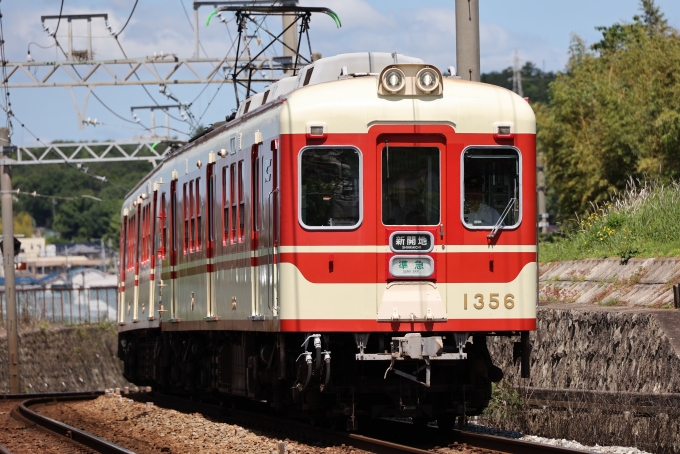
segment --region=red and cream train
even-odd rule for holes
[[[486,345],[496,336],[516,336],[523,374],[528,373],[528,333],[536,327],[537,279],[535,148],[535,115],[527,102],[507,89],[442,75],[437,68],[412,57],[385,53],[355,53],[318,60],[241,103],[235,119],[218,125],[163,161],[127,195],[122,211],[120,276],[118,310],[119,354],[129,381],[204,398],[263,400],[289,415],[345,420],[352,430],[363,417],[410,416],[416,421],[438,420],[440,426],[451,425],[456,416],[479,414],[489,402],[492,381],[499,381],[503,373],[492,362]]]

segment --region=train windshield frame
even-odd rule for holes
[[[363,156],[360,150],[353,146],[314,146],[301,149],[298,160],[298,221],[303,228],[311,230],[352,230],[359,227],[363,220]]]
[[[435,146],[392,146],[388,144],[382,148],[381,156],[382,180],[381,184],[382,198],[382,221],[385,226],[403,226],[407,225],[436,226],[441,223],[441,149]]]
[[[500,229],[515,229],[521,224],[522,216],[522,156],[520,150],[515,147],[505,146],[500,147],[492,146],[473,146],[465,149],[461,155],[460,202],[460,215],[461,221],[466,228],[474,230],[490,230],[501,220]]]

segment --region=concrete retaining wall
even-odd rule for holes
[[[619,259],[590,259],[578,261],[553,262],[540,265],[539,279],[540,301],[615,306],[646,307],[657,308],[673,305],[672,285],[680,282],[680,258],[661,258],[639,259],[632,258],[625,265],[620,263]]]

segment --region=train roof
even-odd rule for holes
[[[340,80],[344,78],[371,75],[377,75],[388,65],[398,63],[408,63],[412,64],[423,63],[421,59],[396,53],[372,52],[362,52],[358,53],[348,53],[320,59],[302,68],[299,75],[285,77],[269,86],[261,93],[256,94],[240,103],[236,116],[238,118],[265,104],[271,103],[291,92],[302,87]]]
[[[424,62],[420,59],[399,54],[365,52],[339,55],[318,60],[303,68],[298,76],[286,77],[269,86],[265,91],[249,98],[241,104],[234,120],[217,124],[204,135],[166,158],[165,162],[228,131],[273,108],[279,109],[280,134],[304,134],[310,121],[324,121],[328,133],[364,133],[374,124],[391,124],[436,123],[449,125],[457,133],[493,134],[499,122],[512,125],[513,133],[532,134],[536,132],[534,111],[525,100],[507,89],[483,83],[466,81],[454,76],[441,77],[442,93],[436,96],[378,96],[379,73],[389,65],[397,64],[416,65]],[[126,196],[127,201],[148,181],[149,176],[157,172],[157,167]],[[408,103],[395,103],[404,100]]]

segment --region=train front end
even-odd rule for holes
[[[382,54],[357,54],[316,61],[300,74],[301,87],[288,96],[281,111],[280,186],[281,197],[278,278],[278,315],[288,354],[296,358],[287,372],[294,385],[293,398],[308,412],[347,418],[351,429],[363,418],[403,416],[418,421],[437,420],[440,426],[451,425],[457,416],[481,414],[491,397],[491,384],[504,376],[490,356],[487,345],[504,336],[514,338],[523,376],[528,374],[529,332],[536,329],[537,282],[535,116],[527,101],[502,88],[443,76],[437,68],[407,57]]]

